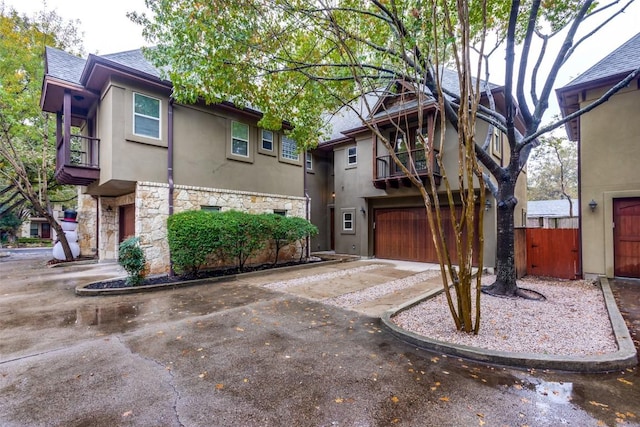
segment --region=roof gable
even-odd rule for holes
[[[575,86],[613,77],[622,74],[626,74],[640,67],[640,32],[618,48],[566,85],[561,89],[566,89]]]

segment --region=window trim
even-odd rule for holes
[[[158,98],[144,94],[139,92],[133,91],[132,104],[132,131],[133,135],[139,137],[152,139],[157,141],[162,139],[162,100]],[[136,112],[136,96],[139,96],[150,99],[158,101],[158,117],[149,116]],[[136,133],[136,116],[142,117],[148,119],[157,120],[158,124],[158,137]]]
[[[502,134],[499,130],[494,130],[492,137],[492,151],[494,155],[498,158],[502,159]]]
[[[221,206],[213,205],[201,205],[200,208],[201,210],[209,212],[221,212],[222,209]]]
[[[307,171],[312,171],[313,169],[313,158],[312,153],[307,151],[305,155],[305,167]]]
[[[260,129],[260,150],[263,152],[269,153],[269,154],[273,153],[275,148],[276,142],[276,136],[275,138],[276,133],[270,130],[264,129]],[[265,132],[267,132],[271,134],[271,142],[267,139],[265,139]],[[269,141],[271,144],[271,148],[265,148],[264,143],[265,141]]]
[[[346,151],[346,155],[347,167],[355,167],[357,164],[357,146],[350,146],[352,147],[347,147]],[[351,149],[355,150],[353,154],[351,154]],[[354,161],[352,162],[351,160],[353,157]]]
[[[341,234],[356,234],[356,208],[341,208]],[[347,227],[347,223],[350,223],[350,227],[351,228]],[[350,216],[350,219],[347,219],[347,216]]]
[[[230,140],[230,150],[231,156],[233,156],[245,159],[250,159],[251,155],[250,151],[251,127],[247,124],[239,121],[231,120],[231,127],[230,131],[231,135]],[[236,138],[233,133],[234,123],[247,127],[247,139],[245,140],[241,138]],[[240,141],[244,141],[246,144],[246,154],[241,154],[234,152],[234,139]]]
[[[280,158],[285,161],[292,162],[296,162],[296,163],[300,161],[300,153],[295,153],[294,149],[295,157],[289,157],[285,156],[285,144],[290,141],[293,143],[295,148],[297,148],[297,144],[296,141],[291,138],[287,137],[286,135],[282,135],[281,137],[280,152]]]

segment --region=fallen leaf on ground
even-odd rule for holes
[[[445,396],[442,397],[438,399],[445,402],[447,402],[449,401],[449,398]]]
[[[344,401],[344,399],[342,398],[336,398],[334,401],[337,403],[343,403]]]
[[[399,398],[397,396],[393,396],[392,395],[391,400],[393,403],[397,403],[399,402]]]
[[[218,390],[222,390],[224,388],[224,384],[220,383],[216,384],[215,388]]]
[[[199,376],[199,378],[203,378],[207,376],[207,371],[205,371],[198,375]]]
[[[629,385],[633,385],[633,382],[627,380],[623,378],[618,378],[618,382],[619,381],[624,384]]]
[[[608,408],[609,405],[600,403],[595,401],[589,401],[590,404],[594,406],[606,408]]]
[[[127,417],[131,415],[132,415],[133,411],[131,410],[125,412],[121,415],[124,417]]]

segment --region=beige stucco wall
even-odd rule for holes
[[[408,207],[423,206],[422,199],[416,187],[408,187],[377,189],[373,186],[374,166],[373,138],[367,133],[356,138],[356,144],[345,144],[334,148],[335,219],[336,252],[370,256],[374,255],[373,209],[385,207]],[[484,212],[484,266],[495,267],[496,237],[496,211],[494,198],[487,194],[492,206]],[[459,184],[457,180],[458,164],[457,134],[451,128],[445,132],[444,153],[444,169],[455,177],[450,182],[453,192],[459,191]],[[522,173],[517,183],[516,196],[519,201],[515,211],[515,226],[523,226],[526,220],[526,180],[526,173]],[[345,233],[341,231],[342,212],[346,210],[353,210],[355,214],[355,233]],[[353,166],[347,165],[347,149],[357,144],[357,164]],[[378,141],[376,151],[378,156],[386,155],[387,151],[382,142]],[[478,133],[483,139],[487,131],[486,123],[478,123]],[[440,132],[436,131],[434,138],[438,146],[440,141]],[[438,189],[439,193],[444,192],[444,183]],[[506,142],[503,142],[503,153],[507,152]],[[495,155],[496,160],[500,163],[500,159]]]
[[[640,197],[640,174],[637,169],[640,158],[640,122],[637,117],[640,106],[640,94],[637,81],[615,95],[607,102],[582,116],[580,120],[580,161],[581,177],[580,200],[580,214],[582,218],[582,244],[583,272],[586,277],[597,275],[613,276],[614,263],[613,258],[613,198]],[[589,104],[603,94],[604,90],[587,92],[581,104],[581,108]],[[588,205],[593,198],[598,204],[593,213]]]
[[[276,132],[274,138],[274,148],[270,153],[260,148],[261,130],[257,125],[257,118],[248,115],[235,113],[231,109],[201,105],[183,105],[175,103],[173,109],[173,135],[174,147],[173,170],[174,182],[179,185],[199,186],[234,190],[273,193],[295,196],[303,196],[303,153],[296,162],[281,156],[281,134]],[[90,185],[85,191],[89,194],[105,196],[117,196],[133,192],[137,181],[158,182],[167,182],[168,128],[169,94],[159,88],[140,86],[125,80],[113,79],[104,87],[96,115],[96,130],[100,143],[100,180]],[[161,107],[160,127],[161,133],[159,140],[133,134],[133,102],[134,92],[159,99]],[[233,120],[250,126],[249,156],[245,158],[231,154],[231,124]]]

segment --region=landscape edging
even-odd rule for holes
[[[381,318],[383,327],[393,335],[401,340],[421,348],[449,355],[456,356],[476,361],[527,369],[531,368],[594,373],[599,372],[607,372],[634,367],[638,363],[636,350],[627,327],[614,299],[607,277],[600,277],[600,285],[616,342],[618,346],[618,351],[600,355],[578,356],[561,356],[526,353],[519,353],[499,351],[450,343],[425,337],[399,327],[391,320],[393,316],[443,292],[441,288],[420,296],[398,307],[385,312]]]

